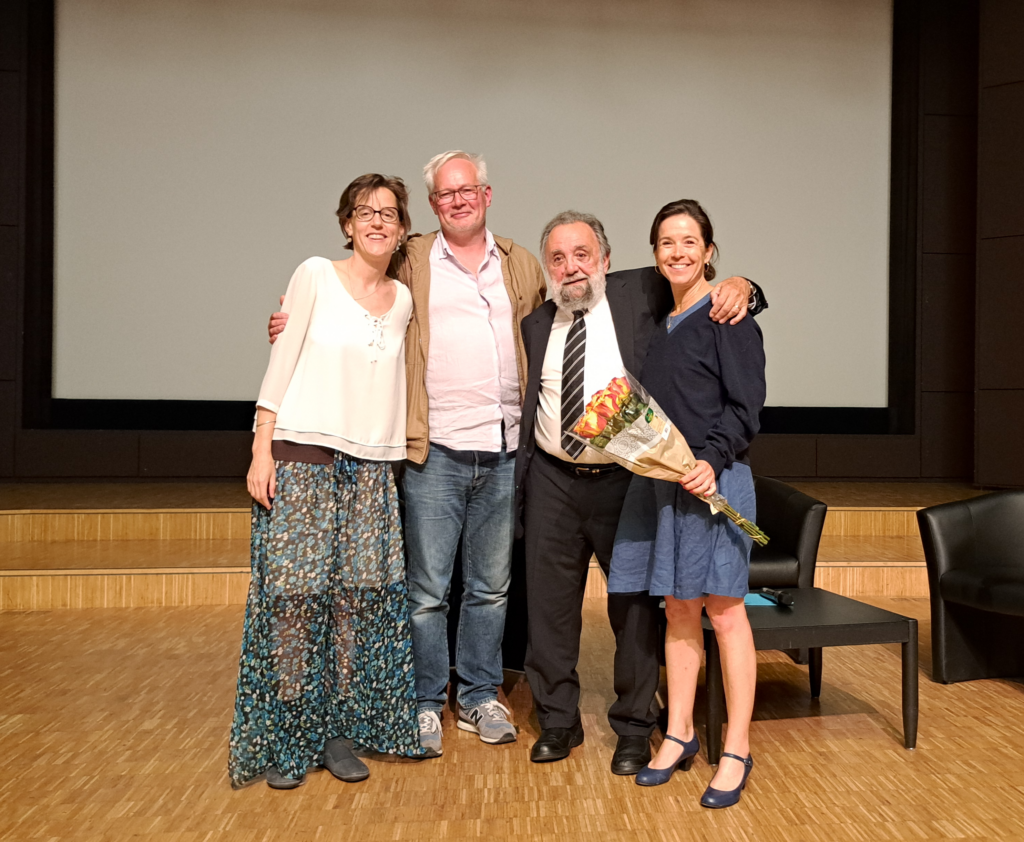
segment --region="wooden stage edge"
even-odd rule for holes
[[[240,508],[176,509],[56,509],[0,510],[0,544],[11,542],[112,541],[121,540],[248,539],[250,526],[250,510]],[[919,507],[835,507],[828,510],[822,536],[900,537],[917,535],[916,512]]]
[[[237,486],[184,485],[108,485],[0,486],[0,611],[127,607],[176,607],[244,604],[248,585],[248,544],[251,512]],[[915,514],[923,506],[983,493],[963,484],[851,483],[795,484],[831,504],[825,523],[814,585],[851,597],[925,598],[929,593]],[[595,563],[587,580],[586,597],[603,598],[606,594],[604,579]],[[188,507],[190,499],[208,504]]]
[[[0,611],[125,607],[173,607],[244,604],[248,585],[249,511],[236,509],[180,510],[57,510],[0,512],[0,553],[9,559],[0,563]],[[830,510],[824,529],[815,580],[817,586],[848,596],[927,597],[927,579],[913,509],[864,509],[852,508]],[[588,597],[603,598],[606,594],[604,578],[594,564],[585,590]]]

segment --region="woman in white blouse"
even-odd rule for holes
[[[296,269],[286,293],[289,326],[274,345],[257,404],[253,458],[247,481],[252,498],[252,575],[247,604],[229,762],[231,780],[236,787],[264,775],[272,788],[301,786],[308,768],[324,766],[343,781],[365,780],[370,771],[347,746],[413,756],[420,754],[400,521],[391,461],[405,459],[406,393],[403,341],[412,310],[411,293],[391,276],[409,228],[408,195],[402,180],[371,173],[355,179],[342,194],[337,215],[353,255],[344,261],[312,256]]]

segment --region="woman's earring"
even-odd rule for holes
[[[708,263],[710,262],[706,262],[704,265],[704,272],[705,274],[708,272],[710,264]]]

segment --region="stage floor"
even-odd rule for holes
[[[32,510],[75,509],[98,510],[129,509],[196,509],[249,508],[252,503],[243,478],[239,480],[203,482],[194,481],[154,482],[38,482],[0,483],[0,510]]]
[[[243,603],[248,584],[251,503],[242,480],[207,482],[0,483],[0,610],[209,605]],[[821,540],[815,585],[850,596],[922,597],[928,594],[923,554],[915,514],[916,508],[982,494],[982,490],[956,483],[807,482],[793,484],[830,506]],[[604,595],[604,580],[596,569],[587,584],[588,597]]]
[[[243,480],[226,481],[120,482],[0,483],[0,510],[96,509],[160,509],[249,508],[252,503]],[[966,483],[923,482],[832,481],[828,482],[791,482],[793,486],[833,507],[924,507],[987,493]]]
[[[899,646],[875,646],[825,650],[822,699],[809,699],[807,671],[777,653],[761,653],[752,746],[756,764],[741,804],[726,811],[704,811],[697,802],[712,773],[702,752],[691,771],[658,788],[642,788],[608,771],[615,740],[604,717],[611,699],[612,645],[603,600],[586,600],[581,677],[585,743],[566,761],[536,766],[527,759],[538,730],[525,681],[510,673],[506,696],[521,731],[518,743],[492,747],[456,727],[449,711],[444,718],[445,756],[420,763],[370,757],[371,779],[348,785],[318,771],[296,792],[274,792],[262,784],[234,792],[226,779],[226,760],[242,615],[241,606],[0,613],[0,720],[4,749],[0,756],[0,838],[15,840],[160,840],[168,842],[270,842],[489,839],[521,839],[575,842],[658,840],[776,840],[782,842],[1024,838],[1024,685],[1007,681],[980,681],[948,686],[931,683],[927,604],[925,600],[868,600],[919,619],[921,626],[920,738],[916,752],[902,748]],[[703,727],[704,696],[698,690],[698,727]]]

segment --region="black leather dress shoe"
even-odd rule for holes
[[[619,735],[617,745],[611,761],[611,771],[617,775],[635,775],[651,761],[650,742],[648,736],[628,735]]]
[[[581,722],[571,728],[553,728],[543,729],[539,738],[531,750],[531,761],[537,763],[550,762],[568,758],[571,748],[581,745],[584,740],[584,733]]]

